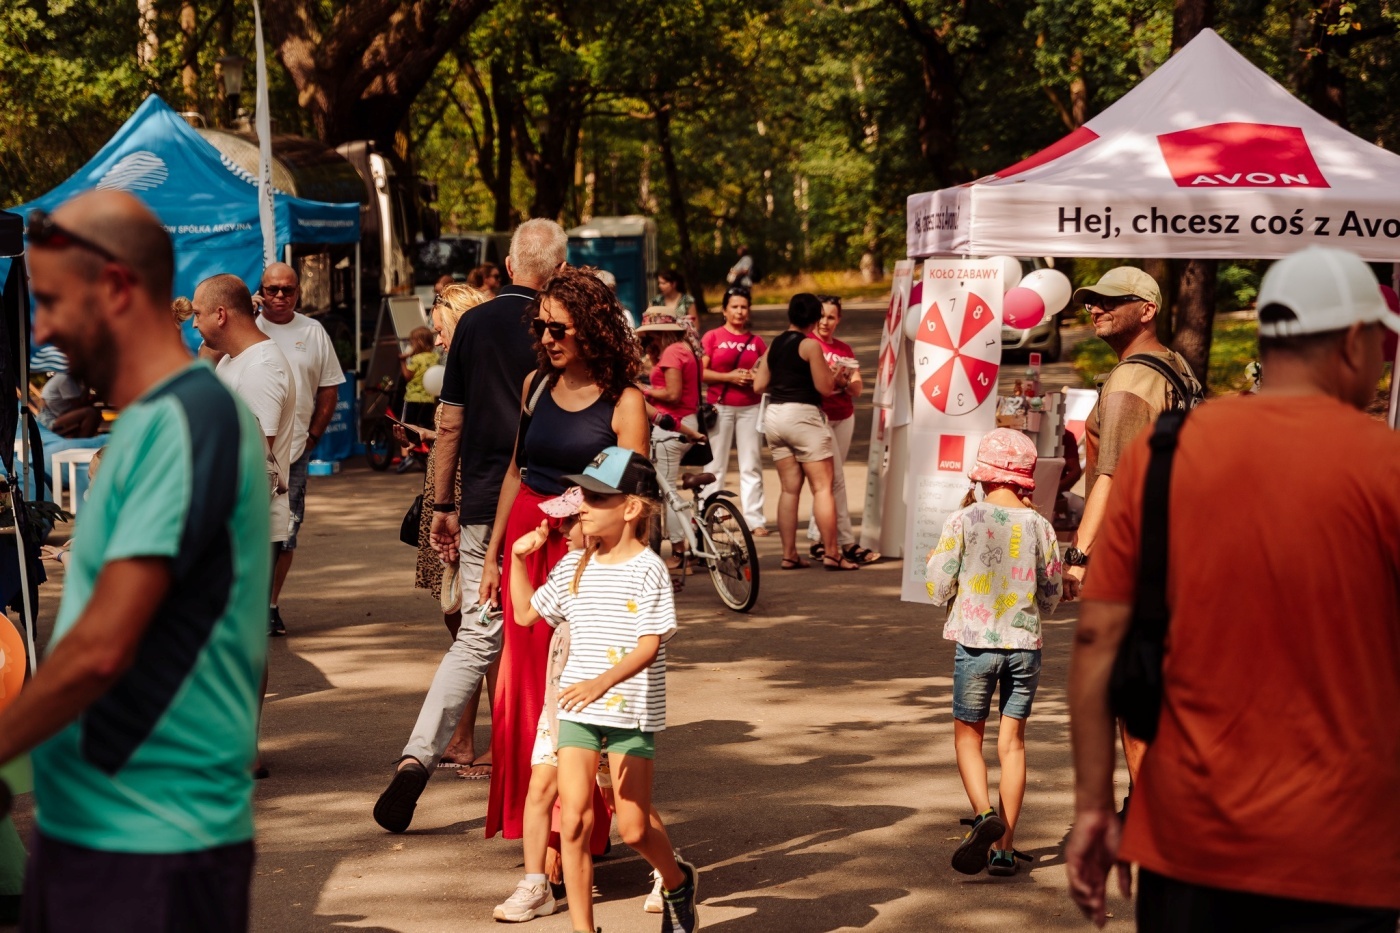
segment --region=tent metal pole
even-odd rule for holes
[[[288,265],[292,265],[292,245],[289,243],[284,246],[284,262]]]
[[[11,506],[21,587],[21,602],[27,646],[27,658],[30,676],[35,673],[37,663],[35,641],[36,613],[31,603],[27,556],[18,510],[23,507],[24,496],[31,469],[31,451],[25,416],[27,408],[29,380],[29,362],[28,357],[30,324],[27,313],[27,285],[24,280],[22,260],[19,275],[19,291],[20,299],[17,303],[20,319],[18,333],[22,335],[18,354],[20,370],[19,428],[25,435],[20,483],[11,485]],[[36,479],[36,498],[38,498],[38,488]]]
[[[357,239],[355,247],[354,298],[354,345],[353,358],[355,370],[355,398],[358,406],[361,390],[361,381],[359,377],[362,348],[362,273],[361,265],[362,255],[361,242]],[[359,425],[360,421],[357,410],[355,419],[357,436],[357,442],[361,440],[358,435],[360,430]]]

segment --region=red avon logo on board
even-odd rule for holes
[[[937,469],[941,471],[964,472],[963,462],[966,437],[962,435],[940,435],[937,465]]]
[[[1175,182],[1180,187],[1204,188],[1215,187],[1255,188],[1289,187],[1330,188],[1317,165],[1299,127],[1244,123],[1221,123],[1158,136],[1158,141],[1165,160]]]

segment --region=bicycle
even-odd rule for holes
[[[686,545],[682,555],[677,591],[683,589],[690,561],[699,561],[707,567],[719,597],[728,608],[737,612],[748,612],[758,599],[760,575],[754,539],[737,505],[735,493],[722,489],[701,500],[700,490],[716,481],[714,474],[706,472],[697,474],[682,474],[678,490],[667,478],[658,474],[663,503],[686,517],[681,529]],[[663,516],[657,515],[651,521],[650,546],[660,554]],[[684,442],[678,435],[671,438],[652,438],[652,457],[654,462],[658,443]],[[681,496],[682,490],[691,493],[689,500]]]

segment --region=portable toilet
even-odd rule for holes
[[[654,220],[638,215],[616,217],[597,217],[587,223],[569,230],[568,263],[574,266],[591,266],[609,271],[616,277],[618,298],[636,324],[654,296],[657,268],[657,228]]]

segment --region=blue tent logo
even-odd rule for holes
[[[166,162],[154,153],[146,150],[140,150],[129,154],[120,159],[97,181],[96,188],[104,190],[147,191],[158,187],[167,180],[169,174]]]

